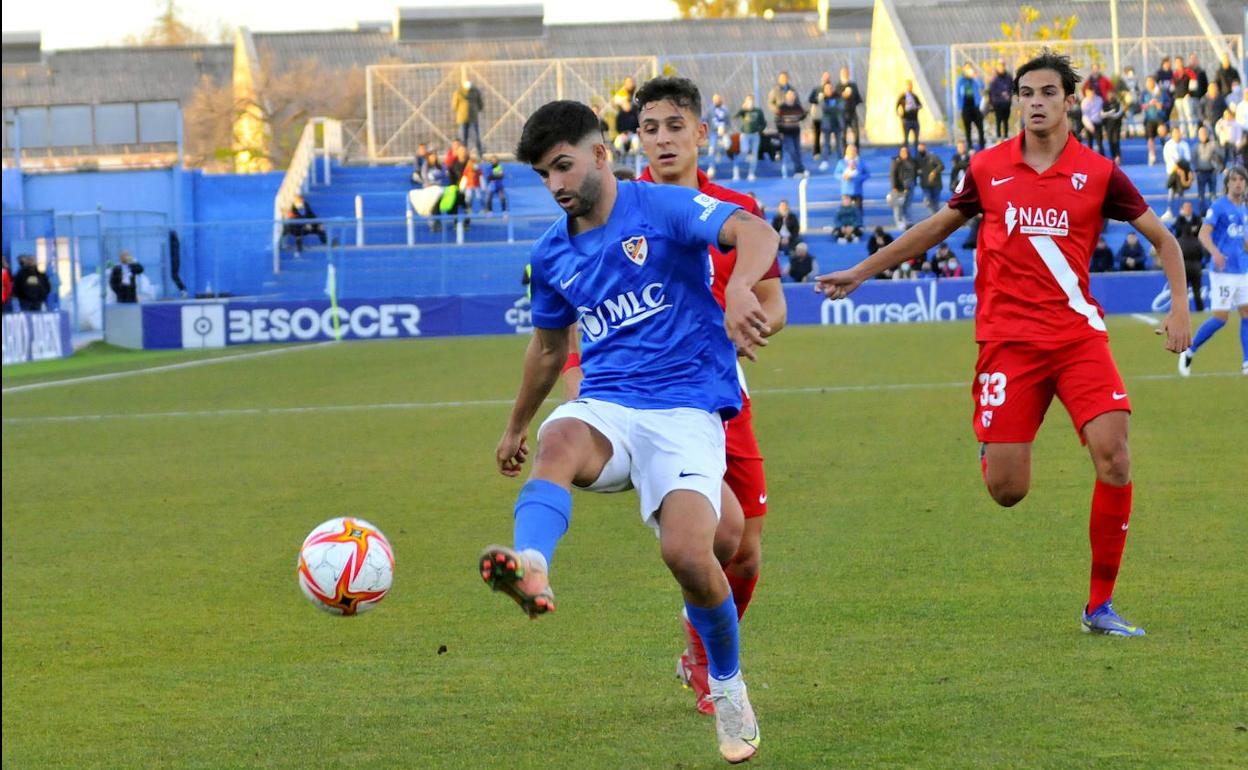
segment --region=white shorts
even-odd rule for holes
[[[1228,311],[1235,307],[1248,306],[1248,274],[1217,272],[1210,270],[1210,309],[1217,311]]]
[[[607,437],[612,446],[612,456],[596,480],[584,489],[599,492],[618,492],[633,488],[638,490],[642,521],[657,531],[658,525],[655,515],[667,494],[675,490],[692,490],[705,496],[711,504],[717,518],[721,515],[721,485],[725,470],[725,431],[719,415],[692,408],[653,410],[636,409],[594,399],[579,399],[559,405],[538,429],[538,443],[545,427],[555,420],[571,418],[589,425]]]

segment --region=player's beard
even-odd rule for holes
[[[602,179],[595,169],[591,169],[586,172],[585,178],[575,194],[574,207],[566,210],[569,221],[589,214],[600,200],[602,195]]]

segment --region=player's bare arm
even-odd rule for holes
[[[532,419],[557,380],[567,356],[569,335],[566,329],[549,329],[537,328],[526,351],[521,384],[509,421],[496,449],[496,461],[502,474],[511,477],[517,477],[528,454],[527,441],[527,431]]]
[[[1187,284],[1181,252],[1176,239],[1152,210],[1148,210],[1130,223],[1152,243],[1167,279],[1172,298],[1170,311],[1155,333],[1166,336],[1166,349],[1173,353],[1179,353],[1189,348],[1192,338],[1191,324],[1187,300]],[[1204,226],[1200,234],[1203,242]]]
[[[762,336],[767,337],[773,336],[786,326],[787,316],[787,305],[780,278],[768,278],[759,281],[753,288],[753,293],[758,300],[766,317],[767,332]]]
[[[1226,255],[1220,250],[1212,240],[1213,226],[1206,223],[1200,229],[1198,235],[1198,240],[1204,248],[1211,256],[1212,267],[1216,270],[1221,271],[1225,269],[1226,263]]]
[[[765,336],[771,333],[767,325],[768,318],[753,291],[754,287],[774,262],[779,244],[779,236],[767,223],[739,208],[729,216],[720,230],[719,239],[721,246],[737,249],[737,260],[725,292],[725,327],[730,338],[747,358],[755,360],[754,348],[767,345]]]
[[[815,290],[834,300],[846,297],[863,282],[884,271],[923,254],[946,239],[969,219],[957,209],[946,207],[906,231],[888,246],[882,248],[869,258],[846,270],[816,276]]]

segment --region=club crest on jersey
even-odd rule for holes
[[[1081,190],[1086,185],[1088,177],[1086,173],[1073,173],[1071,179],[1072,186],[1077,191]]]
[[[639,266],[643,265],[648,255],[648,245],[645,236],[634,236],[623,241],[621,245],[627,257],[635,264]]]
[[[994,414],[993,410],[985,410],[981,412],[981,422],[984,428],[990,427]]]
[[[1007,202],[1007,208],[1003,215],[1007,228],[1007,236],[1012,235],[1016,227],[1021,234],[1032,235],[1067,236],[1069,232],[1069,216],[1067,211],[1050,208],[1025,206],[1016,208],[1011,202]]]

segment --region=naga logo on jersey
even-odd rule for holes
[[[671,303],[666,303],[662,283],[652,283],[637,291],[630,290],[613,298],[609,298],[592,308],[582,306],[578,307],[580,317],[578,322],[586,340],[592,342],[603,338],[611,331],[639,323],[672,307]]]
[[[693,201],[703,207],[703,212],[699,215],[699,219],[704,222],[708,220],[710,216],[720,204],[719,200],[703,193],[700,193],[694,197]]]
[[[1007,202],[1007,208],[1004,215],[1004,219],[1007,226],[1007,236],[1012,235],[1017,225],[1020,234],[1035,235],[1067,236],[1069,232],[1069,219],[1067,211],[1040,207],[1025,207],[1016,208],[1011,202]]]
[[[648,255],[648,244],[644,236],[634,236],[623,241],[621,245],[627,257],[635,264],[639,266],[643,265]]]
[[[1071,179],[1072,186],[1077,191],[1081,190],[1086,185],[1088,177],[1086,173],[1073,173]]]

